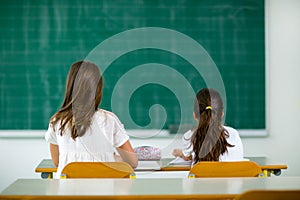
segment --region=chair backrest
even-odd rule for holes
[[[299,200],[300,198],[300,190],[249,190],[236,197],[235,200],[254,200],[252,199],[259,200]]]
[[[68,164],[63,168],[61,177],[66,178],[130,178],[133,173],[134,175],[134,171],[132,167],[128,164],[124,162],[73,162]]]
[[[262,172],[261,168],[255,162],[249,161],[227,162],[217,162],[201,161],[193,166],[190,170],[189,175],[193,174],[196,178],[203,177],[258,177]]]

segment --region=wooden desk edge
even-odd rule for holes
[[[260,166],[262,170],[267,170],[282,169],[287,169],[288,168],[287,165],[262,165]]]
[[[57,168],[37,168],[36,167],[35,172],[41,173],[39,172],[57,172]]]
[[[165,166],[161,168],[161,171],[189,171],[191,167],[189,166],[185,166],[173,165],[175,166],[170,165],[169,166]],[[260,166],[262,170],[277,170],[286,169],[288,168],[287,165],[262,165]]]
[[[185,166],[173,165],[175,166],[170,165],[169,166],[165,166],[161,167],[161,171],[189,171],[191,167],[189,166]]]

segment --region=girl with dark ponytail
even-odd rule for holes
[[[232,161],[243,160],[243,146],[238,133],[235,129],[223,125],[222,119],[224,114],[224,108],[222,99],[219,93],[213,89],[204,88],[197,93],[194,103],[194,118],[197,120],[198,124],[196,128],[185,133],[183,139],[184,145],[184,149],[174,149],[173,154],[175,156],[179,156],[186,160],[192,160],[194,165],[195,164],[201,161]]]

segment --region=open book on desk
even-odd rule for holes
[[[135,171],[145,171],[160,170],[161,168],[160,163],[159,165],[159,161],[143,161],[139,160],[138,163],[138,165],[136,169],[135,167]]]
[[[187,161],[185,160],[181,157],[176,157],[175,159],[170,162],[169,161],[169,165],[191,165],[192,161],[190,160]]]

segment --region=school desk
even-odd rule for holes
[[[184,165],[169,165],[169,162],[173,160],[173,158],[164,158],[159,161],[150,161],[153,162],[157,162],[157,167],[155,167],[151,169],[151,167],[147,168],[148,167],[137,169],[134,171],[188,171],[190,170],[190,166]],[[264,157],[249,157],[247,158],[257,163],[261,167],[263,172],[265,176],[271,176],[271,174],[278,176],[281,174],[281,170],[283,169],[287,169],[287,166],[283,164],[267,164],[265,163],[266,161]],[[56,167],[53,163],[51,159],[43,159],[38,165],[35,170],[35,172],[40,173],[42,178],[51,178],[53,177],[53,173],[57,171]]]
[[[20,198],[27,199],[142,199],[186,199],[190,198],[197,199],[232,199],[237,195],[249,190],[300,190],[300,177],[276,177],[272,178],[217,178],[175,179],[18,179],[0,193],[0,199],[16,199]]]
[[[135,171],[189,171],[190,167],[191,166],[181,165],[171,165],[173,166],[168,165],[171,160],[173,160],[173,158],[166,158],[158,161],[142,161],[142,166],[139,166],[137,170],[136,168]],[[57,171],[57,168],[53,163],[51,159],[43,159],[38,165],[35,170],[35,172],[40,173],[42,178],[51,178],[53,177],[53,173]],[[145,163],[149,163],[148,165]],[[139,163],[141,162],[140,160]]]

